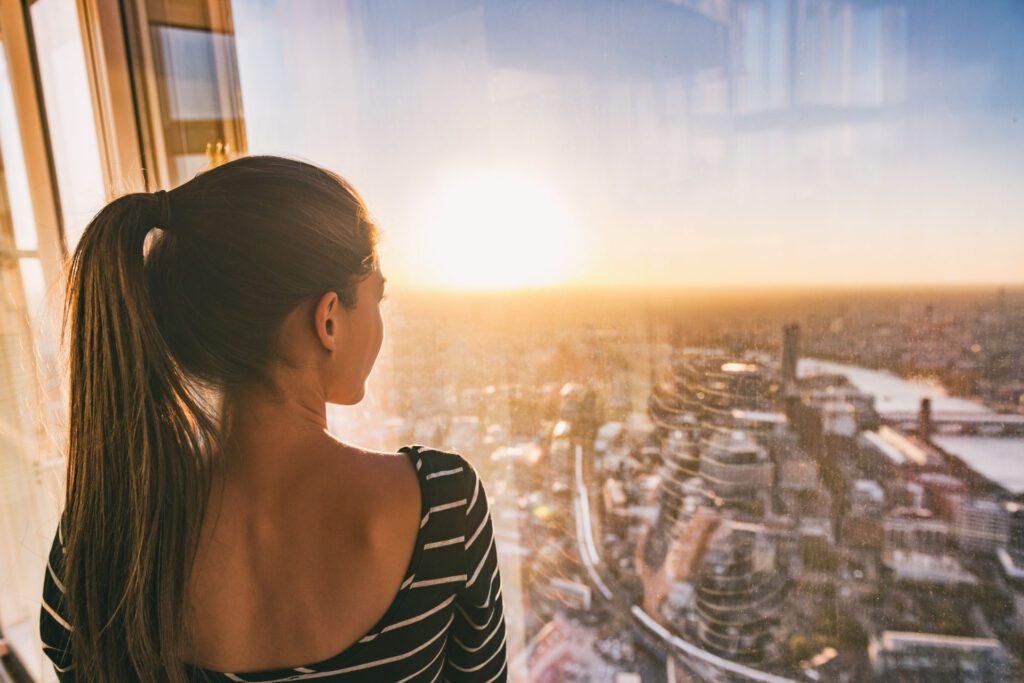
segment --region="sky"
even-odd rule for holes
[[[719,286],[1024,284],[1024,4],[1012,0],[851,2],[604,0],[361,0],[234,0],[233,9],[243,106],[250,152],[293,155],[332,167],[359,187],[383,231],[382,256],[386,274],[396,286],[473,290],[535,286],[668,287]]]

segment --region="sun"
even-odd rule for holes
[[[446,289],[492,290],[553,285],[564,282],[576,273],[583,259],[584,240],[580,226],[560,196],[554,184],[538,175],[514,169],[468,168],[441,173],[415,204],[412,223],[412,247],[419,279],[429,286]]]

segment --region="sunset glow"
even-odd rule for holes
[[[552,285],[566,280],[575,273],[582,260],[584,241],[580,226],[549,180],[517,170],[482,168],[442,173],[420,198],[414,213],[414,225],[410,226],[414,252],[417,256],[418,279],[443,289],[472,289],[489,290]]]
[[[1018,41],[981,30],[963,37],[959,3],[837,3],[734,3],[745,10],[733,16],[730,2],[657,2],[642,12],[624,9],[631,3],[420,3],[385,5],[369,13],[350,3],[310,0],[303,3],[233,3],[246,136],[250,149],[299,155],[339,171],[363,192],[387,236],[385,252],[393,283],[403,289],[628,288],[647,289],[987,285],[1021,283],[1024,231],[1020,230],[1024,146]],[[999,27],[1019,19],[1018,3],[1002,3],[970,16]],[[565,272],[575,259],[578,227],[587,249],[574,273]],[[787,13],[819,12],[798,30]],[[924,17],[917,28],[908,23],[907,12]],[[326,81],[321,64],[333,65]]]

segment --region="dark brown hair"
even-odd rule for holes
[[[274,390],[268,370],[279,358],[278,339],[282,319],[298,305],[335,290],[345,308],[354,308],[357,283],[378,267],[377,232],[358,193],[338,175],[303,161],[271,156],[249,156],[209,169],[166,194],[132,193],[111,201],[90,222],[68,265],[64,330],[70,373],[69,440],[65,510],[66,596],[74,636],[72,656],[79,680],[100,682],[153,681],[184,682],[187,645],[185,594],[218,455],[223,398],[232,389],[258,385]]]

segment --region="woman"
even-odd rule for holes
[[[384,289],[375,228],[358,193],[338,175],[298,160],[253,155],[210,169],[169,192],[128,194],[106,205],[87,227],[70,263],[65,329],[70,325],[70,426],[66,507],[49,555],[40,620],[41,639],[61,681],[426,681],[495,681],[507,679],[504,618],[496,554],[486,495],[474,468],[458,454],[410,444],[395,454],[369,451],[338,441],[327,432],[325,403],[359,403],[384,336],[380,305]]]

